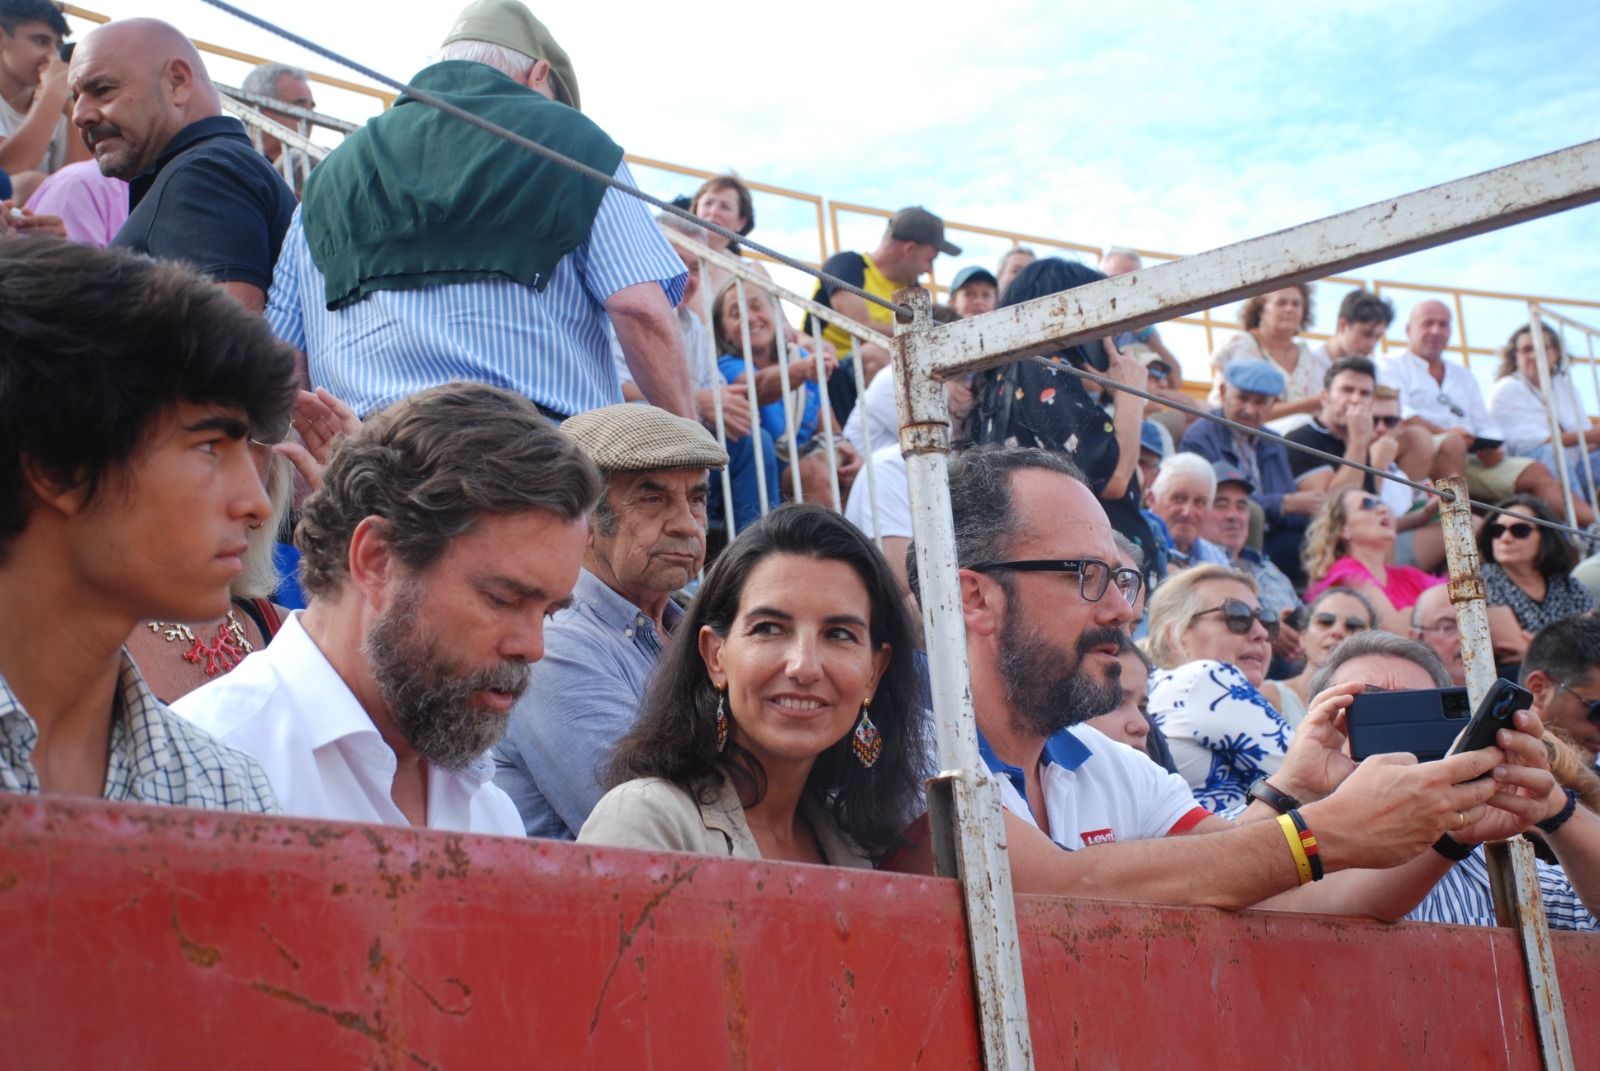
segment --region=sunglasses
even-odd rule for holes
[[[1381,499],[1372,495],[1365,495],[1358,501],[1358,509],[1361,511],[1373,511],[1384,505]]]
[[[1222,605],[1199,612],[1192,617],[1190,621],[1212,614],[1221,614],[1226,628],[1231,632],[1241,635],[1250,633],[1254,621],[1259,621],[1267,633],[1269,640],[1275,641],[1279,635],[1280,617],[1275,611],[1252,608],[1240,599],[1226,599]]]
[[[1340,618],[1335,614],[1327,612],[1318,612],[1311,617],[1312,622],[1325,629],[1333,627],[1341,622]],[[1347,632],[1353,634],[1365,630],[1370,627],[1368,623],[1359,617],[1349,617],[1341,619]]]
[[[1083,558],[1062,560],[1027,560],[978,563],[964,567],[980,573],[999,571],[1077,573],[1079,580],[1080,595],[1086,602],[1098,602],[1113,583],[1130,605],[1137,601],[1144,581],[1143,575],[1136,569],[1124,567],[1114,567],[1102,560]]]
[[[1492,522],[1485,527],[1490,540],[1499,538],[1508,533],[1515,539],[1526,539],[1534,533],[1534,525],[1526,522],[1515,522],[1508,525],[1498,522]]]
[[[1168,370],[1164,366],[1157,364],[1153,364],[1147,367],[1148,378],[1151,380],[1164,383],[1168,380],[1169,376]]]
[[[1561,683],[1556,686],[1559,691],[1565,691],[1585,706],[1587,720],[1592,724],[1600,728],[1600,700],[1592,700],[1578,694],[1566,683]]]
[[[1394,428],[1400,426],[1402,421],[1402,417],[1398,415],[1386,415],[1382,416],[1374,416],[1374,424],[1388,428]]]

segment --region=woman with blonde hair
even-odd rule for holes
[[[1158,588],[1150,602],[1148,652],[1159,669],[1150,679],[1149,711],[1166,736],[1175,764],[1201,804],[1220,814],[1245,805],[1250,784],[1277,771],[1292,738],[1292,728],[1276,705],[1293,692],[1265,683],[1273,642],[1280,625],[1277,613],[1260,609],[1255,581],[1247,574],[1225,566],[1201,565],[1175,575]]]
[[[1445,581],[1418,568],[1393,564],[1397,528],[1389,509],[1379,497],[1360,488],[1329,495],[1307,529],[1302,555],[1309,584],[1306,595],[1311,600],[1329,587],[1344,587],[1361,593],[1376,610],[1382,628],[1406,636],[1410,628],[1409,611],[1422,591]]]

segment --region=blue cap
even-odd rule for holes
[[[1239,357],[1229,362],[1224,369],[1224,380],[1237,389],[1270,397],[1276,397],[1282,394],[1286,386],[1286,378],[1282,370],[1275,364],[1267,360],[1257,358]]]
[[[1156,454],[1158,458],[1165,458],[1165,452],[1163,439],[1156,424],[1150,420],[1145,420],[1141,422],[1140,443],[1141,450],[1148,450]]]
[[[986,269],[980,266],[969,265],[957,272],[949,286],[949,291],[952,295],[969,283],[975,281],[985,282],[999,289],[996,277]]]
[[[1244,471],[1235,465],[1219,460],[1212,463],[1213,469],[1218,487],[1226,483],[1235,483],[1244,485],[1247,491],[1253,493],[1255,489],[1254,483]]]

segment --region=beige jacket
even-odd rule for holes
[[[646,778],[629,781],[610,790],[597,804],[577,836],[580,843],[716,855],[751,860],[761,859],[759,847],[746,821],[743,808],[732,784],[725,781],[715,801],[702,806],[680,788],[660,778]],[[802,804],[805,816],[812,825],[828,865],[870,869],[874,864],[837,828],[824,808],[807,798]]]

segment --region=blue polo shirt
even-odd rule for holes
[[[130,215],[112,243],[161,260],[183,261],[216,282],[244,282],[268,292],[276,260],[296,205],[293,193],[267,160],[253,148],[242,123],[230,116],[213,116],[191,123],[173,137],[153,166],[130,182]]]

